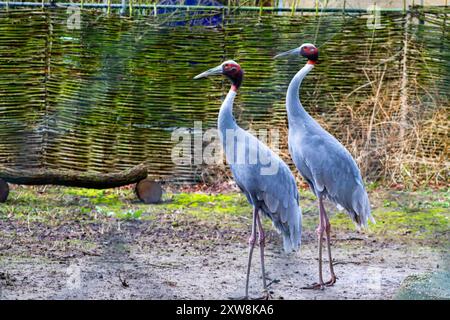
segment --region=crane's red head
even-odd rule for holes
[[[230,61],[227,61],[222,64],[223,74],[228,78],[229,78],[232,83],[235,90],[239,88],[242,83],[243,77],[243,71],[239,64],[238,64],[232,60],[228,60]]]
[[[316,47],[312,44],[306,43],[307,44],[303,44],[300,48],[300,55],[308,59],[308,63],[313,63],[313,64],[317,62],[319,55],[318,48]]]
[[[220,65],[214,68],[208,70],[194,77],[196,79],[207,77],[211,75],[216,75],[220,74],[224,75],[229,78],[232,83],[232,89],[236,91],[241,86],[244,72],[243,71],[239,64],[232,60],[229,60],[224,62]]]
[[[314,64],[317,62],[319,55],[318,48],[312,44],[308,43],[306,43],[301,46],[297,48],[281,53],[275,56],[274,58],[277,58],[292,55],[300,55],[308,59],[308,63],[310,64]]]

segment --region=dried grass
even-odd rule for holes
[[[321,126],[336,136],[346,147],[354,157],[358,164],[364,178],[368,181],[376,181],[388,186],[412,189],[425,186],[440,187],[447,184],[449,171],[448,136],[449,119],[448,114],[448,101],[435,95],[432,104],[421,101],[417,86],[416,78],[410,79],[407,111],[402,96],[400,79],[386,81],[384,75],[385,69],[371,71],[366,69],[372,89],[364,101],[355,101],[351,95],[336,104],[336,113],[335,117],[314,116]],[[215,183],[230,179],[231,175],[226,165],[222,164],[217,166],[205,166],[200,169],[203,183]],[[294,169],[287,145],[288,130],[287,126],[281,128],[280,135],[281,139],[279,155]],[[307,185],[302,181],[298,180],[300,185]]]

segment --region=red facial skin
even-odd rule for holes
[[[303,46],[300,52],[300,54],[304,57],[308,59],[308,64],[313,64],[313,65],[317,63],[319,53],[317,48],[313,46]]]
[[[239,88],[242,82],[243,76],[243,71],[239,65],[237,64],[231,63],[227,63],[223,65],[223,74],[226,76],[231,80],[232,84],[231,90],[235,91],[236,92]]]
[[[241,71],[241,67],[237,64],[230,63],[226,63],[223,67],[223,73],[228,76],[234,76],[238,74]]]

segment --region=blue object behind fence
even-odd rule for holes
[[[174,19],[167,23],[167,25],[174,26],[219,26],[222,22],[222,11],[204,10],[179,10],[175,8],[157,8],[157,15],[174,14]],[[157,3],[160,5],[174,5],[205,6],[223,6],[220,2],[212,0],[164,0]]]

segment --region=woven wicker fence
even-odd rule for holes
[[[378,28],[368,28],[368,16],[363,14],[325,13],[316,15],[270,12],[258,13],[235,10],[231,12],[216,10],[191,11],[171,9],[136,9],[133,17],[122,17],[111,9],[81,9],[80,28],[72,28],[67,22],[72,13],[63,8],[4,8],[0,10],[0,167],[22,170],[77,170],[81,172],[116,172],[145,161],[152,176],[175,181],[195,181],[226,174],[222,166],[212,167],[173,164],[171,132],[178,127],[192,128],[194,121],[202,121],[204,129],[216,126],[216,117],[228,83],[221,79],[199,82],[191,81],[194,75],[229,58],[237,60],[246,71],[245,82],[236,102],[235,112],[237,120],[245,128],[278,128],[282,139],[281,154],[290,163],[286,148],[286,120],[284,97],[289,81],[304,62],[299,59],[276,61],[272,59],[275,53],[312,41],[321,47],[320,63],[304,82],[301,93],[303,105],[319,122],[342,141],[356,158],[367,179],[413,185],[445,183],[448,177],[448,115],[450,84],[450,43],[447,8],[418,8],[406,12],[383,12]]]

